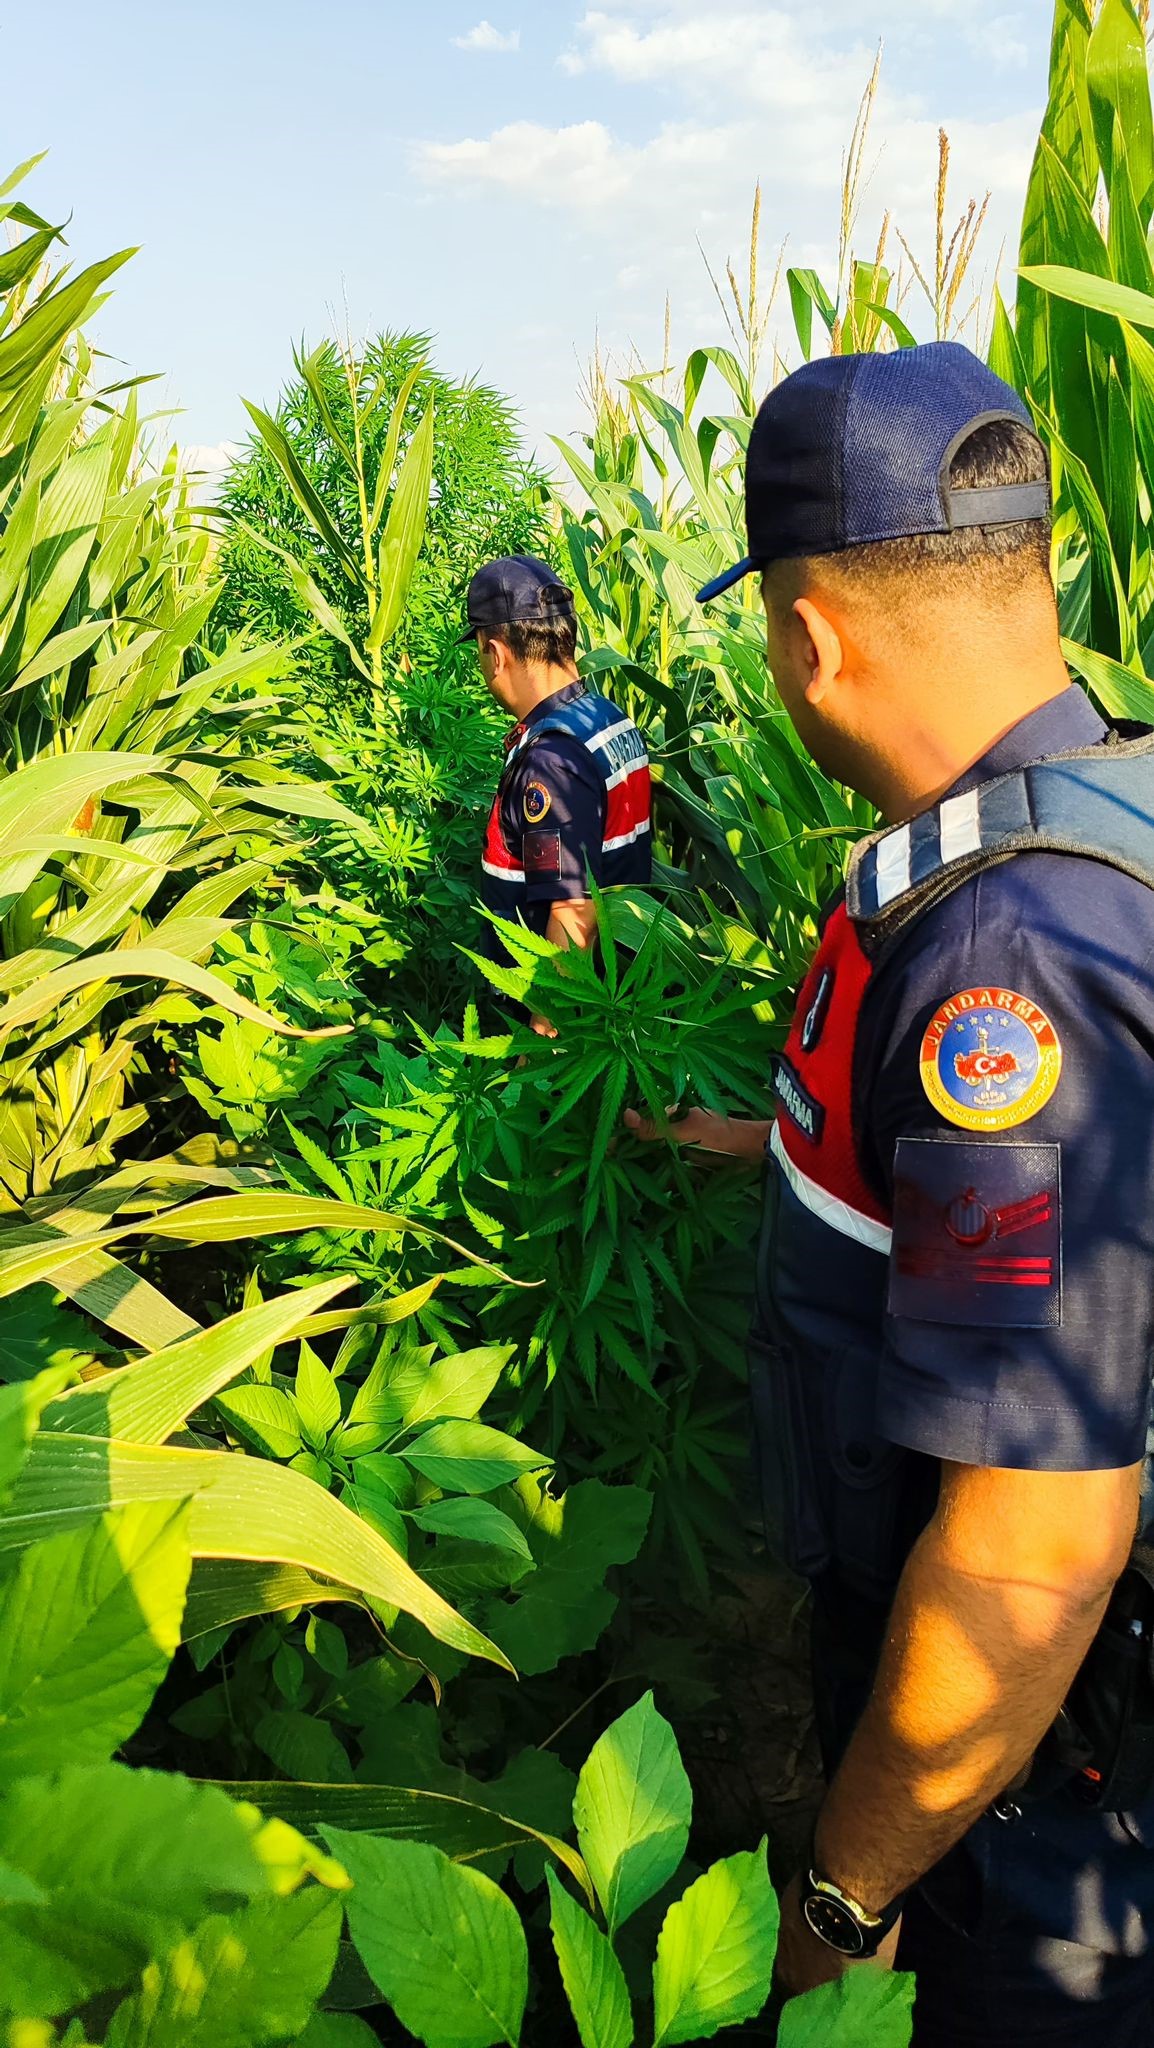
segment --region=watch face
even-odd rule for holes
[[[812,1893],[803,1899],[803,1911],[810,1928],[825,1944],[841,1954],[852,1957],[861,1955],[865,1947],[864,1932],[847,1908],[835,1899],[820,1893]]]

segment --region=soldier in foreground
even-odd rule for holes
[[[1154,738],[1122,741],[1068,680],[1051,582],[1047,460],[1020,399],[959,345],[938,344],[881,357],[836,358],[806,366],[770,394],[752,435],[746,479],[749,557],[701,597],[757,572],[766,604],[769,665],[783,704],[817,764],[873,801],[887,827],[854,853],[844,895],[828,909],[776,1078],[776,1119],[763,1126],[692,1111],[669,1130],[627,1119],[640,1134],[768,1160],[750,1371],[770,1531],[813,1589],[815,1691],[829,1786],[807,1862],[785,1895],[778,1966],[793,1993],[878,1956],[917,1971],[917,2048],[1093,2043],[1108,2048],[1154,2041],[1154,1728],[1147,1554],[1135,1550],[1150,1408],[1154,1283]]]

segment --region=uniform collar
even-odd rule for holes
[[[570,704],[586,694],[587,686],[583,678],[578,677],[572,682],[542,700],[530,710],[507,735],[504,744],[507,753],[522,736],[544,717],[559,707]]]
[[[1108,729],[1081,688],[1072,684],[1064,693],[1027,715],[1006,733],[956,781],[946,795],[960,795],[998,777],[1048,757],[1101,744],[1106,738]]]

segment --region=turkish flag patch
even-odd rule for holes
[[[559,832],[535,831],[523,835],[523,864],[527,877],[550,876],[559,876],[561,872],[561,841]]]
[[[896,1149],[894,1180],[894,1226],[890,1270],[889,1313],[912,1320],[981,1327],[1053,1327],[1062,1320],[1060,1148],[1056,1145],[900,1139]]]

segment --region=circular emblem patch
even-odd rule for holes
[[[532,781],[527,784],[524,794],[523,807],[525,820],[531,824],[538,824],[546,817],[552,806],[552,797],[550,791],[540,782]]]
[[[927,1028],[920,1051],[921,1078],[927,1095],[939,1113],[955,1125],[971,1130],[996,1131],[1020,1125],[1035,1115],[1053,1095],[1060,1076],[1063,1055],[1057,1034],[1047,1015],[1028,998],[1002,988],[977,988],[958,993],[941,1006]],[[959,1231],[980,1242],[980,1226],[975,1216],[957,1217]]]

